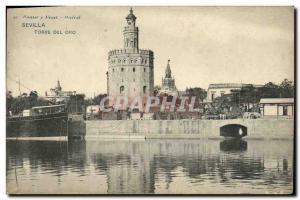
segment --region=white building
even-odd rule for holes
[[[251,86],[252,86],[251,84],[233,83],[219,83],[217,84],[210,84],[208,88],[207,95],[207,101],[209,102],[213,101],[216,97],[219,97],[225,94],[231,94],[233,90],[238,91],[242,89],[242,87]]]
[[[294,116],[294,98],[262,98],[260,101],[260,111],[263,117],[264,116]]]
[[[216,84],[210,84],[208,88],[206,101],[208,102],[212,102],[216,97],[219,97],[225,94],[231,94],[233,90],[234,91],[236,92],[241,90],[244,87],[250,87],[259,88],[263,86],[263,85],[246,84],[240,83],[220,83]]]
[[[154,53],[150,50],[143,50],[139,48],[139,30],[135,23],[136,22],[136,18],[131,8],[129,15],[126,18],[127,23],[125,27],[123,32],[124,42],[124,48],[122,49],[110,50],[108,58],[109,65],[107,75],[107,92],[109,97],[115,99],[119,96],[126,96],[129,100],[129,102],[138,96],[145,97],[153,95],[154,85],[154,72],[153,70],[154,66],[153,62],[154,58]],[[109,105],[112,105],[111,100]]]
[[[63,91],[61,85],[60,86],[60,82],[58,79],[57,84],[53,89],[52,87],[48,93],[46,90],[45,95],[45,99],[46,99],[54,103],[65,102],[67,102],[70,98],[70,96],[75,95],[76,95],[76,91]]]

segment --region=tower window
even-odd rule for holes
[[[147,87],[145,86],[143,86],[143,92],[145,95]]]
[[[121,72],[125,71],[124,70],[124,68],[121,68]]]
[[[133,72],[135,72],[135,68],[133,68]]]
[[[112,71],[114,72],[114,68]]]
[[[144,68],[144,72],[146,72],[146,68]]]
[[[125,86],[121,86],[120,89],[120,95],[124,90],[125,88],[123,87]]]
[[[147,64],[147,59],[145,59],[145,64]]]

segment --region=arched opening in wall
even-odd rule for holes
[[[125,71],[124,70],[124,68],[121,68],[121,72]]]
[[[147,87],[145,86],[143,86],[143,92],[145,95]]]
[[[220,136],[231,138],[241,138],[245,136],[247,136],[247,127],[244,126],[239,124],[227,124],[229,125],[225,125],[221,127],[220,128]]]
[[[133,68],[133,72],[135,72],[135,68]]]
[[[146,68],[144,68],[144,72],[146,72]]]
[[[121,95],[124,91],[125,90],[124,86],[120,86],[120,93]]]

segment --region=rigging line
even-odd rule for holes
[[[38,94],[39,94],[37,91],[33,90],[30,88],[26,86],[19,81],[17,81],[14,79],[8,76],[7,77],[16,83],[19,84],[26,89],[30,91],[35,91],[37,95]]]

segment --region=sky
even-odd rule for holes
[[[160,85],[168,59],[170,59],[172,74],[175,78],[175,84],[179,90],[184,90],[188,87],[199,87],[207,89],[209,83],[244,83],[263,84],[270,82],[280,83],[284,78],[294,81],[294,7],[288,7],[147,7],[133,7],[134,14],[138,18],[136,23],[139,28],[139,48],[144,49],[150,49],[154,51],[154,79],[155,85]],[[106,93],[106,73],[108,66],[108,51],[123,48],[123,30],[130,7],[56,7],[7,9],[7,90],[12,91],[14,96],[20,94],[16,81],[21,80],[21,92],[28,92],[35,89],[41,95],[55,86],[57,80],[60,80],[63,90],[85,93],[88,97],[102,93]],[[49,31],[51,34],[36,34],[35,30]],[[65,34],[65,30],[76,31],[76,34]],[[53,34],[53,30],[59,30],[64,34]],[[47,20],[46,16],[52,18]]]

